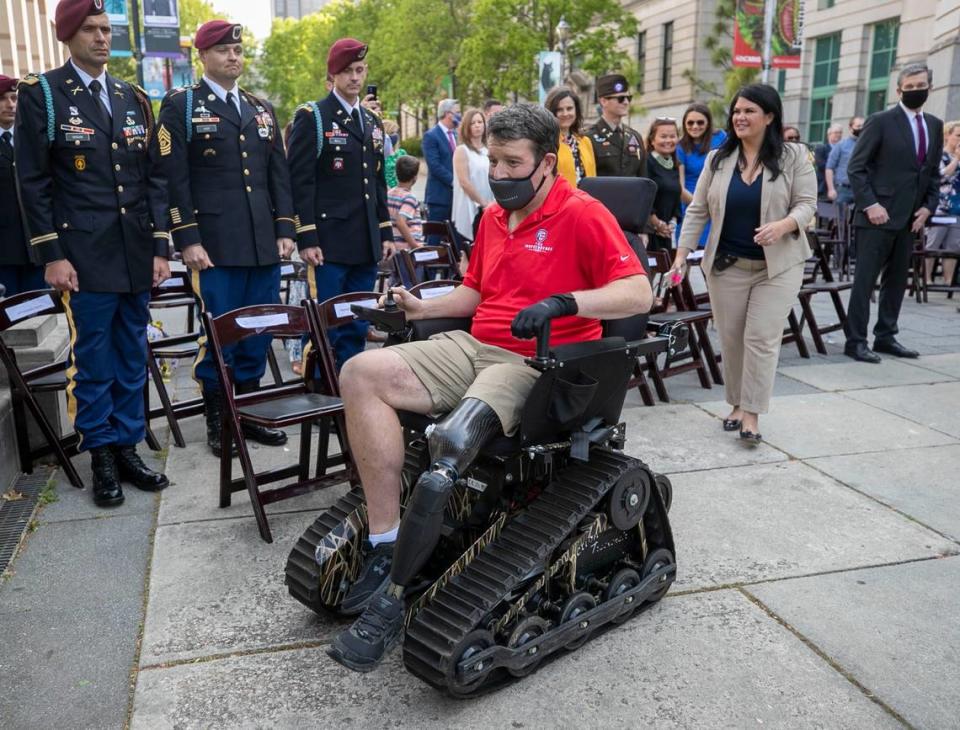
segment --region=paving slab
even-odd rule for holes
[[[957,587],[960,583],[960,557],[941,559],[751,587],[750,591],[907,720],[916,728],[956,728],[960,717],[960,674],[956,670],[960,647],[960,625],[957,621]]]
[[[274,516],[269,521],[275,542],[268,544],[261,540],[253,518],[161,526],[157,530],[141,661],[144,666],[170,661],[321,639],[329,636],[341,624],[326,617],[321,618],[289,596],[283,581],[286,559],[297,538],[316,517],[316,512]]]
[[[663,600],[660,605],[549,664],[517,684],[475,700],[449,700],[404,671],[396,650],[376,672],[353,674],[332,663],[319,648],[230,658],[206,664],[190,664],[139,673],[132,725],[133,729],[255,727],[584,728],[635,727],[678,728],[703,727],[835,727],[840,719],[846,727],[897,728],[894,719],[819,658],[789,632],[737,592],[727,591]]]
[[[822,391],[842,391],[865,388],[877,388],[890,386],[940,382],[950,380],[950,376],[886,357],[880,365],[858,362],[845,357],[846,361],[832,364],[819,364],[780,368],[780,373],[791,378],[810,385]]]
[[[939,354],[918,358],[913,364],[917,367],[932,370],[936,372],[948,375],[954,378],[960,378],[960,353],[954,352]],[[960,347],[960,339],[956,344]]]
[[[956,438],[960,438],[960,381],[955,381],[926,385],[909,385],[871,390],[859,390],[846,393],[848,397],[903,417],[929,428],[945,433]]]
[[[960,480],[957,475],[960,468],[960,444],[903,451],[818,458],[809,460],[810,465],[840,481],[863,492],[960,542]]]
[[[678,554],[678,589],[686,590],[782,578],[959,552],[960,546],[894,512],[798,461],[671,475],[675,495],[670,517]]]
[[[821,456],[912,448],[955,443],[955,439],[900,417],[857,401],[838,393],[789,396],[772,400],[770,412],[760,417],[760,431],[767,442],[796,458],[803,459]],[[727,403],[700,403],[702,408],[721,417],[730,411]]]
[[[670,473],[783,461],[787,456],[765,444],[751,450],[743,448],[737,441],[736,434],[722,432],[721,420],[693,405],[683,404],[663,404],[652,408],[637,407],[624,410],[622,416],[627,428],[626,453],[642,459],[657,472]]]
[[[42,525],[29,536],[14,564],[12,578],[0,583],[0,724],[9,729],[59,727],[87,728],[122,727],[127,714],[130,672],[133,668],[143,604],[143,590],[153,517],[151,512],[100,520],[80,520]]]

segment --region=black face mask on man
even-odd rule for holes
[[[513,211],[522,209],[528,205],[537,194],[545,182],[547,177],[545,174],[535,189],[532,182],[532,175],[537,171],[543,158],[534,164],[535,165],[530,174],[523,178],[510,178],[496,179],[491,176],[489,180],[490,187],[496,201],[504,209]]]
[[[915,110],[919,109],[924,105],[928,98],[929,93],[929,89],[913,89],[901,91],[901,99],[903,103],[908,109]]]

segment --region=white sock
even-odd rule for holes
[[[371,533],[369,534],[368,538],[372,546],[375,547],[379,544],[384,543],[391,543],[396,541],[398,534],[399,524],[387,532],[377,534]]]

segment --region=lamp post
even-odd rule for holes
[[[559,42],[561,56],[560,75],[560,84],[564,83],[566,72],[566,55],[567,45],[570,35],[570,26],[562,15],[555,29],[556,36]]]

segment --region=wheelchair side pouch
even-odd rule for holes
[[[733,266],[737,262],[738,257],[726,254],[717,254],[714,260],[712,268],[714,273],[719,273]]]
[[[550,397],[549,416],[562,427],[566,427],[576,421],[584,412],[596,393],[599,383],[596,379],[580,371],[574,380],[568,380],[557,376],[552,386]]]

